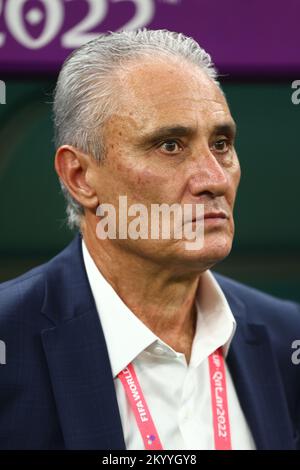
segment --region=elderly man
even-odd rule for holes
[[[0,448],[8,449],[299,449],[300,411],[300,369],[292,360],[292,344],[300,335],[300,306],[294,302],[278,299],[209,270],[230,253],[234,232],[233,208],[240,179],[240,167],[234,144],[236,126],[218,82],[210,57],[193,39],[167,31],[143,30],[102,35],[75,51],[63,65],[55,91],[54,114],[57,148],[55,167],[68,203],[67,210],[70,224],[80,232],[68,248],[46,264],[2,285],[0,292],[0,334],[6,346],[6,363],[0,366]],[[177,225],[188,229],[178,238],[174,230],[169,237],[151,236],[154,222],[146,219],[154,204],[171,208],[193,208],[188,218],[177,218]],[[101,224],[109,207],[116,211],[112,231]],[[143,213],[134,237],[128,229],[138,209]],[[188,247],[189,235],[198,233],[200,244]],[[128,212],[125,217],[120,203],[125,196]],[[175,213],[170,213],[169,221],[175,223]]]

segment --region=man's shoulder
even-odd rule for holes
[[[26,357],[34,343],[33,338],[45,328],[53,326],[53,323],[48,320],[45,316],[41,314],[43,304],[45,297],[45,269],[46,263],[31,270],[20,276],[0,284],[0,339],[14,348],[15,358],[20,350],[21,342],[28,345],[30,340],[30,345],[24,353]]]
[[[251,316],[251,321],[263,324],[271,322],[274,326],[284,323],[295,324],[300,328],[300,303],[287,299],[281,298],[239,281],[212,271],[212,273],[217,281],[228,300],[233,299],[231,298],[237,299],[245,305],[247,311]]]
[[[29,320],[31,313],[35,313],[41,311],[45,297],[47,286],[46,280],[48,275],[52,274],[52,278],[55,278],[55,274],[62,271],[64,263],[64,256],[70,248],[70,244],[62,251],[45,263],[38,266],[13,279],[0,283],[0,323],[7,319],[11,320],[19,318],[21,314],[22,318]],[[60,290],[59,279],[57,285],[57,290]]]
[[[0,317],[6,315],[11,309],[15,309],[30,299],[35,302],[40,303],[43,295],[44,289],[45,268],[47,264],[47,262],[13,279],[4,282],[0,284],[0,303],[1,307],[0,312]]]

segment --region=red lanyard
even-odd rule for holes
[[[221,347],[209,356],[209,368],[211,391],[212,410],[213,418],[214,437],[215,447],[216,450],[231,450],[231,437],[229,417],[226,380],[225,367],[225,363],[222,352],[222,348]]]
[[[216,450],[231,450],[231,442],[226,383],[225,368],[222,352],[222,348],[219,348],[209,356],[209,370],[211,390],[212,413],[213,417],[214,441]],[[163,448],[157,431],[146,402],[134,369],[133,365],[130,364],[118,374],[118,376],[125,390],[128,399],[133,411],[144,443],[145,449],[150,450],[162,450]]]

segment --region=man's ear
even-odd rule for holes
[[[87,171],[91,165],[93,165],[92,157],[80,151],[72,146],[64,145],[59,147],[55,156],[55,169],[58,175],[63,182],[70,193],[82,206],[88,209],[95,209],[99,204],[97,195],[95,189],[88,184],[86,176],[87,176]]]

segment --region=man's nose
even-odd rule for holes
[[[221,196],[226,192],[229,186],[229,180],[228,173],[215,156],[210,151],[198,158],[192,171],[189,180],[189,190],[193,196],[199,196],[200,193],[204,192],[208,192],[215,196]]]

